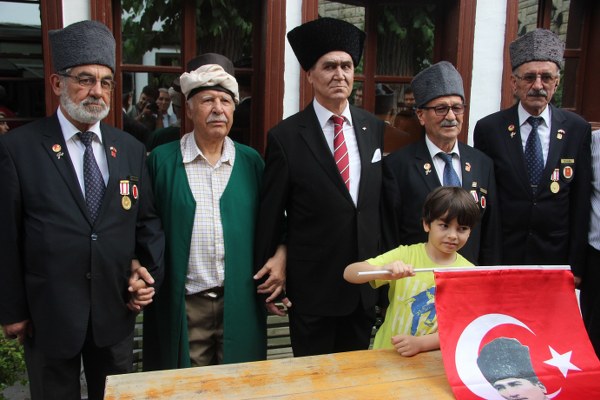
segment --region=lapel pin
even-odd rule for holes
[[[465,170],[466,172],[470,172],[471,170],[471,164],[468,162],[466,162],[465,165]]]
[[[561,140],[562,139],[564,134],[565,134],[565,131],[563,129],[559,129],[557,132],[557,139]]]
[[[56,158],[60,160],[63,155],[64,157],[64,153],[60,150],[62,150],[62,148],[60,144],[54,144],[52,147],[52,151],[56,153]]]
[[[425,171],[426,175],[428,175],[431,171],[431,164],[429,163],[425,163],[423,167]]]
[[[115,147],[111,146],[110,149],[111,156],[114,158],[116,158],[117,153],[117,149]]]
[[[365,127],[364,125],[362,128],[363,131],[366,131],[367,129],[366,125]]]
[[[510,132],[510,137],[512,138],[514,137],[516,133],[515,126],[514,124],[510,124],[508,127],[508,131]]]

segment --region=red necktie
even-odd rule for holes
[[[350,187],[350,180],[349,157],[343,131],[344,117],[334,115],[331,118],[334,124],[334,140],[333,144],[334,148],[334,158],[343,180],[349,191]]]

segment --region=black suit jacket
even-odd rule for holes
[[[125,307],[129,297],[127,290],[132,258],[137,257],[160,285],[163,272],[164,237],[160,222],[154,211],[151,188],[146,168],[144,146],[126,133],[101,123],[101,128],[110,176],[99,215],[93,225],[62,134],[57,115],[53,115],[22,127],[0,137],[0,249],[3,258],[0,264],[0,323],[6,324],[28,319],[32,321],[36,346],[49,357],[66,358],[75,356],[81,349],[90,322],[97,346],[107,346],[125,339],[133,331],[135,315]],[[122,205],[119,180],[129,180],[132,205],[128,211]],[[132,193],[134,183],[139,191],[136,200]]]
[[[590,210],[591,179],[592,181],[590,148],[591,136],[591,126],[576,114],[551,106],[551,129],[549,153],[537,193],[533,195],[529,184],[519,127],[517,105],[485,117],[477,123],[474,132],[474,145],[491,157],[494,163],[501,217],[503,264],[523,265],[534,264],[570,264],[576,276],[582,276],[585,260]],[[550,188],[552,175],[555,170],[559,172],[559,192],[554,194]]]
[[[364,307],[372,307],[377,300],[376,292],[367,285],[353,285],[343,279],[344,268],[350,263],[377,255],[381,249],[380,218],[379,206],[381,194],[382,160],[373,155],[382,153],[384,123],[369,113],[350,106],[361,162],[361,174],[357,206],[355,206],[338,170],[311,103],[306,109],[286,119],[269,131],[266,160],[256,238],[256,268],[261,268],[269,257],[273,255],[284,234],[287,247],[287,292],[297,312],[315,315],[330,316],[348,315],[356,309],[361,299]]]
[[[404,245],[425,242],[427,241],[427,233],[423,230],[422,219],[422,209],[426,197],[432,190],[441,185],[424,138],[385,157],[384,162],[395,177],[395,191],[390,195],[395,199],[394,204],[399,235],[399,243]],[[500,261],[500,237],[498,207],[496,198],[497,194],[492,160],[483,153],[459,141],[462,179],[462,187],[473,194],[477,199],[481,214],[481,221],[472,231],[466,244],[459,252],[472,263],[482,265],[497,265]]]

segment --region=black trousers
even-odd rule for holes
[[[131,372],[133,367],[133,332],[124,340],[114,345],[101,348],[96,346],[93,339],[92,330],[88,325],[88,331],[81,353],[70,359],[60,359],[47,357],[37,348],[35,337],[27,338],[24,344],[26,362],[32,400],[81,400],[80,375],[82,359],[88,390],[88,400],[102,400],[104,396],[105,379],[107,375],[121,374]]]
[[[580,289],[580,302],[583,319],[588,335],[598,357],[600,358],[600,252],[591,246],[588,246],[587,262],[587,266],[585,274],[582,278],[582,283]]]
[[[289,312],[290,336],[294,357],[335,353],[340,352],[369,349],[371,334],[375,321],[375,311],[374,307],[366,311],[360,302],[352,314],[343,316],[320,316],[297,313],[292,306]]]

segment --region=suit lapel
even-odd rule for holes
[[[302,121],[305,121],[299,125],[299,131],[300,135],[306,143],[308,147],[313,154],[315,158],[327,175],[341,192],[346,196],[348,200],[352,202],[352,199],[344,183],[335,163],[333,156],[328,146],[311,102],[303,111],[303,116]]]
[[[67,147],[62,132],[56,113],[48,122],[48,127],[44,131],[41,144],[48,155],[52,163],[65,183],[82,212],[89,219],[89,215],[83,194]]]
[[[372,141],[377,137],[376,128],[366,119],[362,113],[358,112],[351,106],[351,111],[353,122],[353,126],[361,162],[361,169],[360,184],[358,194],[358,203],[363,198],[369,194],[364,191],[368,191],[370,186],[369,182],[372,178],[371,170],[376,150],[379,149],[379,161],[374,161],[381,163],[381,149],[378,143]]]
[[[530,185],[528,172],[524,157],[518,112],[518,104],[509,109],[505,116],[502,126],[499,126],[503,141],[506,146],[506,151],[505,153],[510,160],[510,164],[514,170],[513,176],[517,177],[518,181],[526,193],[532,193]]]
[[[475,165],[474,161],[472,157],[473,153],[471,152],[469,147],[460,142],[458,143],[459,147],[460,156],[462,179],[462,186],[465,190],[470,191],[473,187],[473,166]],[[476,182],[476,186],[480,184],[480,182]]]
[[[440,181],[430,154],[423,135],[423,138],[416,144],[416,148],[414,162],[414,166],[417,172],[427,187],[429,192],[442,185]]]
[[[97,221],[101,220],[101,217],[105,211],[109,206],[109,200],[111,197],[110,193],[114,193],[119,190],[119,149],[118,135],[114,132],[112,127],[101,123],[101,129],[103,141],[103,146],[108,165],[109,174],[109,178],[106,189],[98,216]]]
[[[562,153],[565,140],[564,136],[569,133],[564,130],[564,126],[566,118],[560,109],[550,105],[551,109],[550,140],[548,155],[542,176],[541,185],[547,186],[548,179],[552,176],[553,169],[559,164],[559,158]],[[563,132],[559,134],[559,130],[562,130]]]

